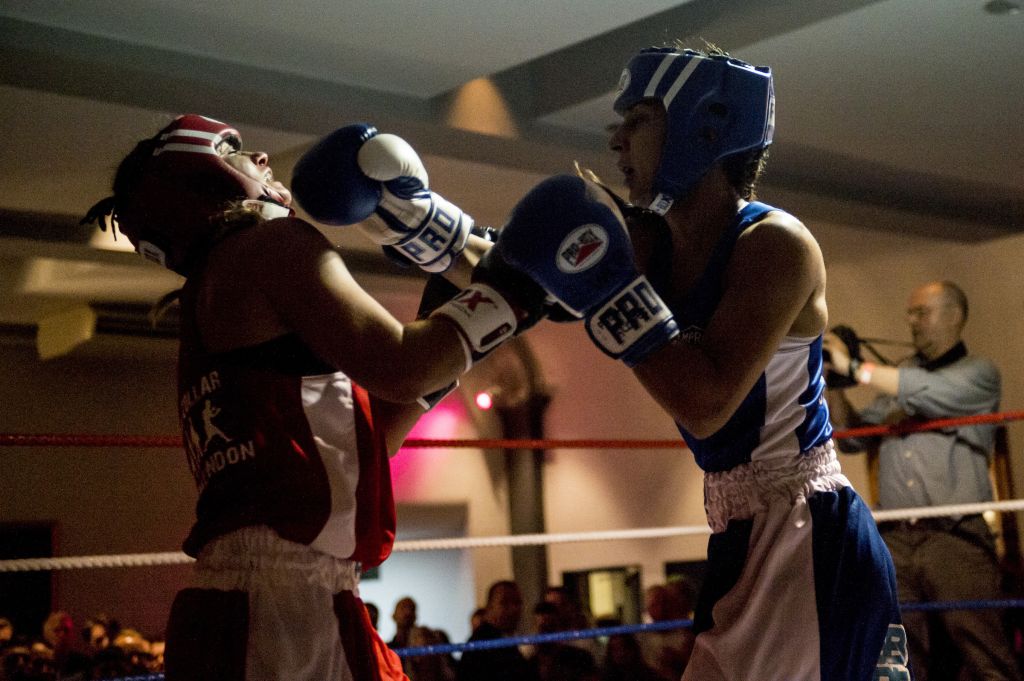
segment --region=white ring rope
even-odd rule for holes
[[[450,550],[454,549],[511,546],[522,546],[593,541],[604,541],[626,539],[644,539],[677,536],[710,534],[710,528],[706,525],[653,528],[641,528],[629,530],[617,530],[551,534],[542,533],[487,537],[474,537],[404,541],[396,541],[394,551],[402,551]]]
[[[543,533],[502,536],[395,541],[393,551],[418,551],[536,545],[581,542],[660,538],[711,534],[710,528],[706,525],[700,525],[552,534]],[[195,560],[182,552],[163,552],[66,557],[0,560],[0,572],[10,572],[115,567],[131,567],[188,564]],[[995,511],[1011,512],[1024,510],[1024,498],[1004,501],[899,509],[872,512],[876,522],[946,516],[958,516]]]
[[[133,567],[184,564],[194,562],[193,558],[182,552],[163,552],[156,553],[121,554],[46,558],[14,559],[0,561],[0,572],[11,572],[112,567]]]
[[[924,518],[946,516],[959,516],[983,513],[987,511],[1019,511],[1024,510],[1024,499],[1016,499],[996,502],[983,502],[914,508],[910,509],[896,509],[885,511],[872,511],[876,522],[895,520],[912,520]]]

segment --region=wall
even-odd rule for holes
[[[1001,410],[1012,411],[1024,410],[1024,372],[1021,361],[1024,356],[1024,335],[1021,330],[1024,317],[1024,275],[1020,264],[1024,261],[1024,237],[1014,236],[983,244],[971,249],[956,249],[955,270],[970,300],[970,315],[966,335],[966,342],[973,352],[991,357],[1002,371],[1003,391]],[[1024,496],[1024,424],[1012,422],[1007,425],[1010,440],[1016,497]]]
[[[839,211],[833,216],[804,218],[821,243],[828,267],[831,323],[847,323],[863,334],[907,339],[903,310],[909,289],[930,278],[953,278],[965,287],[973,305],[966,339],[973,350],[993,357],[1004,371],[1006,409],[1024,406],[1024,377],[1020,372],[1022,291],[1018,264],[1024,257],[1024,236],[975,245],[934,241],[910,235],[843,224]],[[164,449],[6,448],[0,452],[0,521],[56,520],[60,555],[176,550],[188,528],[195,493],[179,452]],[[101,338],[69,357],[38,363],[31,345],[5,342],[0,353],[0,432],[77,432],[166,435],[176,433],[173,403],[173,343]],[[701,475],[685,450],[582,450],[552,450],[546,457],[544,499],[549,533],[703,524]],[[677,438],[673,425],[620,364],[608,360],[589,343],[581,326],[544,322],[526,335],[552,396],[546,417],[549,438]],[[433,536],[459,531],[475,537],[507,533],[507,496],[499,453],[455,449],[404,451],[394,459],[401,524],[429,536],[429,516],[438,508],[459,508],[465,524],[434,529]],[[395,600],[408,593],[421,600],[421,621],[459,636],[471,605],[480,602],[490,581],[512,575],[508,549],[489,549],[418,558],[402,556],[368,590],[381,608],[382,626],[387,626]],[[80,618],[103,609],[150,633],[160,632],[173,592],[187,580],[187,567],[65,571],[57,575],[58,603]],[[549,548],[549,580],[560,584],[562,571],[638,564],[645,586],[663,580],[666,561],[703,559],[706,537],[560,544]],[[480,210],[481,221],[496,223],[515,197],[534,183],[537,177],[519,173],[493,174],[486,175],[504,189]],[[367,276],[365,286],[401,316],[408,317],[419,295],[414,284]],[[443,427],[460,438],[494,430],[485,417],[469,412]],[[441,190],[472,179],[480,168],[457,163],[453,171],[432,174]],[[1022,488],[1024,429],[1011,425],[1017,488]],[[843,456],[843,465],[858,488],[867,488],[862,456]],[[430,590],[445,570],[459,586],[436,603]],[[781,204],[801,215],[800,196]],[[452,619],[441,616],[447,606]]]
[[[177,550],[188,529],[194,502],[194,487],[180,451],[166,448],[8,447],[0,451],[0,522],[56,522],[56,555],[118,554]],[[124,352],[113,352],[106,339],[74,356],[38,362],[33,345],[5,343],[0,354],[0,432],[148,435],[169,435],[177,432],[174,390],[174,343],[120,339]],[[160,633],[173,595],[187,580],[187,566],[55,571],[56,604],[71,611],[77,620],[101,611],[111,613],[153,635]]]

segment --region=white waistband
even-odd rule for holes
[[[264,585],[282,581],[294,581],[303,577],[309,584],[320,586],[334,593],[347,590],[356,591],[360,569],[357,562],[334,557],[302,544],[283,539],[267,526],[254,526],[240,529],[212,540],[204,547],[197,558],[192,586],[200,588],[251,590],[256,583]]]
[[[843,473],[836,457],[833,442],[829,442],[788,459],[773,459],[753,461],[726,471],[706,473],[704,480],[705,507],[709,525],[714,533],[724,531],[731,519],[750,519],[759,511],[764,510],[771,501],[783,499],[793,503],[804,502],[808,496],[819,491],[835,491],[851,485]]]

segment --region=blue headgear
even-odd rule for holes
[[[613,109],[621,115],[643,100],[653,98],[661,100],[667,113],[667,131],[660,164],[654,183],[655,198],[650,208],[661,215],[668,211],[674,200],[686,196],[716,161],[730,154],[767,147],[772,141],[774,129],[774,94],[771,70],[768,66],[757,67],[724,55],[705,55],[694,51],[671,48],[646,48],[634,56],[623,71]]]

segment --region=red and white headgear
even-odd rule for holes
[[[151,154],[140,160],[137,176],[125,196],[114,196],[114,212],[119,230],[128,237],[141,255],[186,276],[197,260],[223,233],[223,223],[218,219],[232,202],[253,200],[253,207],[269,217],[290,215],[290,196],[235,169],[224,160],[226,153],[241,150],[241,139],[237,130],[223,123],[200,115],[188,114],[177,118],[150,141]]]

